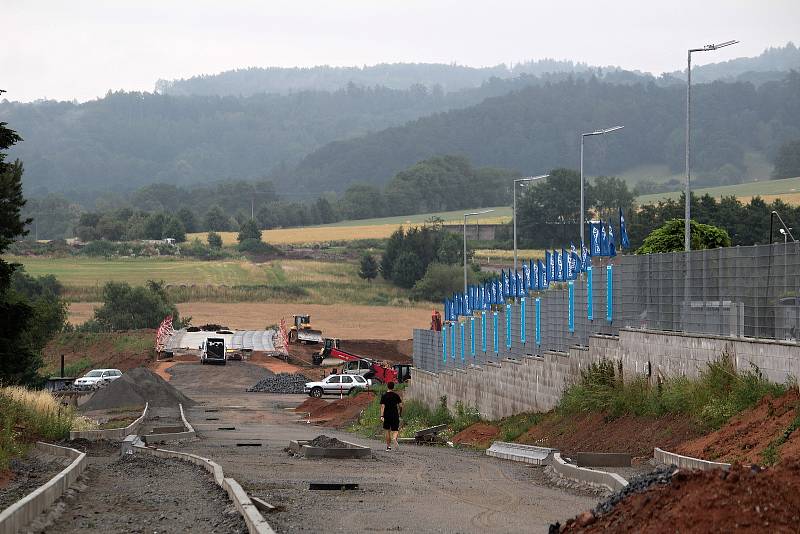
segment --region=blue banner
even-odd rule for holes
[[[465,326],[463,322],[459,323],[460,335],[460,353],[462,365],[465,360]]]
[[[595,256],[601,256],[602,252],[601,239],[599,223],[589,222],[590,230],[590,255],[594,257]]]
[[[608,229],[609,256],[613,257],[617,255],[616,250],[615,238],[613,230],[613,225],[609,222]]]
[[[569,262],[569,258],[565,249],[562,248],[561,253],[561,281],[565,281],[569,280],[569,270],[568,266]]]
[[[568,283],[568,325],[570,334],[575,332],[574,309],[574,281],[570,280]]]
[[[628,249],[630,248],[630,244],[627,232],[627,228],[626,223],[621,207],[619,209],[620,240],[620,244],[621,248]]]
[[[511,273],[510,270],[504,274],[503,281],[503,298],[506,299],[512,296],[510,284]]]
[[[505,310],[506,328],[506,348],[510,350],[512,343],[512,308],[510,304],[506,304]]]
[[[606,268],[607,284],[607,295],[606,318],[609,323],[611,323],[613,318],[613,272],[612,265],[608,265]]]
[[[590,266],[591,258],[588,247],[587,249],[586,245],[582,246],[581,256],[582,272],[586,272],[589,266]]]
[[[535,291],[539,289],[539,276],[538,261],[536,262],[530,259],[530,264],[531,284],[530,289]]]
[[[600,256],[609,256],[609,247],[608,236],[606,227],[601,220],[600,223]]]
[[[547,272],[546,265],[541,260],[537,260],[538,265],[539,277],[539,281],[538,290],[545,290],[548,288],[549,280],[547,276]]]
[[[447,357],[447,323],[445,323],[442,327],[442,343],[443,357],[443,361],[446,365]]]
[[[541,345],[541,302],[539,296],[535,300],[535,341],[536,345]]]
[[[587,268],[587,316],[589,321],[593,321],[593,269],[590,264]]]
[[[499,335],[498,328],[499,330],[498,321],[498,313],[496,310],[493,314],[493,347],[495,353],[499,353]]]
[[[553,280],[553,260],[550,251],[545,251],[545,268],[546,266],[545,277],[546,281],[548,282]],[[544,287],[547,288],[546,284]]]
[[[484,310],[481,314],[481,336],[482,350],[484,353],[487,351],[486,328],[486,313]]]
[[[470,348],[471,348],[470,352],[472,357],[475,358],[475,330],[474,317],[470,317]]]
[[[527,294],[530,290],[531,286],[530,282],[531,280],[529,266],[528,262],[523,261],[522,266],[522,284],[523,294]]]
[[[516,292],[515,296],[518,298],[522,297],[524,295],[523,280],[523,276],[521,272],[517,271],[516,274]]]
[[[520,301],[520,339],[523,346],[526,342],[526,298],[522,297]]]
[[[563,281],[562,274],[562,259],[561,255],[558,251],[554,250],[551,256],[553,258],[554,266],[554,273],[553,280],[558,281]]]

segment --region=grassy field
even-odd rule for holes
[[[65,287],[65,297],[74,302],[94,302],[100,300],[102,287],[107,281],[121,281],[140,286],[150,279],[164,280],[176,301],[239,302],[249,301],[270,302],[296,302],[326,304],[344,303],[378,305],[408,305],[407,292],[388,283],[379,277],[371,282],[359,279],[357,264],[296,260],[278,260],[256,265],[247,261],[204,261],[167,258],[134,258],[109,260],[94,258],[68,258],[8,257],[10,261],[22,263],[29,275],[55,275]]]
[[[505,262],[513,262],[513,250],[491,249],[476,249],[474,253],[473,261],[482,265],[486,263]],[[544,259],[544,249],[518,249],[517,254],[519,260],[523,260],[540,258]]]
[[[727,186],[693,189],[694,193],[699,196],[707,193],[712,196],[718,198],[725,196],[734,196],[747,203],[754,196],[759,195],[767,201],[771,201],[776,198],[780,198],[787,203],[795,205],[800,204],[800,177],[777,180],[767,180]],[[642,195],[636,199],[639,204],[655,203],[659,200],[669,198],[677,199],[681,192],[672,192],[647,195]]]
[[[297,228],[266,230],[262,232],[262,239],[269,243],[278,245],[285,244],[299,245],[335,241],[349,241],[361,239],[378,239],[387,238],[400,226],[408,227],[422,224],[431,217],[435,216],[440,218],[447,223],[463,223],[463,214],[471,210],[454,211],[371,219],[344,221],[335,224]],[[511,217],[511,208],[506,206],[493,208],[495,211],[477,219],[478,223],[487,224],[507,223]],[[231,245],[236,243],[237,232],[220,232],[224,245]],[[207,234],[202,232],[187,234],[187,239],[198,238],[205,242]],[[475,223],[476,218],[470,218],[471,223]]]

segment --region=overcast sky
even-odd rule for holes
[[[613,65],[657,73],[685,68],[686,48],[736,38],[742,44],[694,58],[699,64],[758,54],[770,46],[781,46],[790,40],[800,45],[800,0],[629,0],[580,1],[500,0],[264,0],[260,1],[218,0],[1,0],[2,42],[0,46],[0,86],[11,100],[29,101],[42,98],[88,100],[105,94],[108,89],[152,91],[157,78],[172,79],[253,66],[369,65],[382,62],[435,62],[482,66],[544,58],[569,59],[596,65]]]

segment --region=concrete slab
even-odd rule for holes
[[[490,456],[513,461],[523,462],[534,465],[549,465],[553,460],[553,454],[559,451],[556,449],[513,443],[496,441],[492,445],[485,453]]]

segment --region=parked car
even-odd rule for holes
[[[122,376],[122,372],[117,369],[95,369],[90,371],[82,377],[75,380],[74,385],[75,389],[82,390],[86,390],[97,389],[106,385]]]
[[[325,394],[348,394],[355,389],[368,389],[371,385],[371,381],[359,375],[337,374],[327,376],[322,381],[305,383],[304,392],[313,397],[321,397]]]

